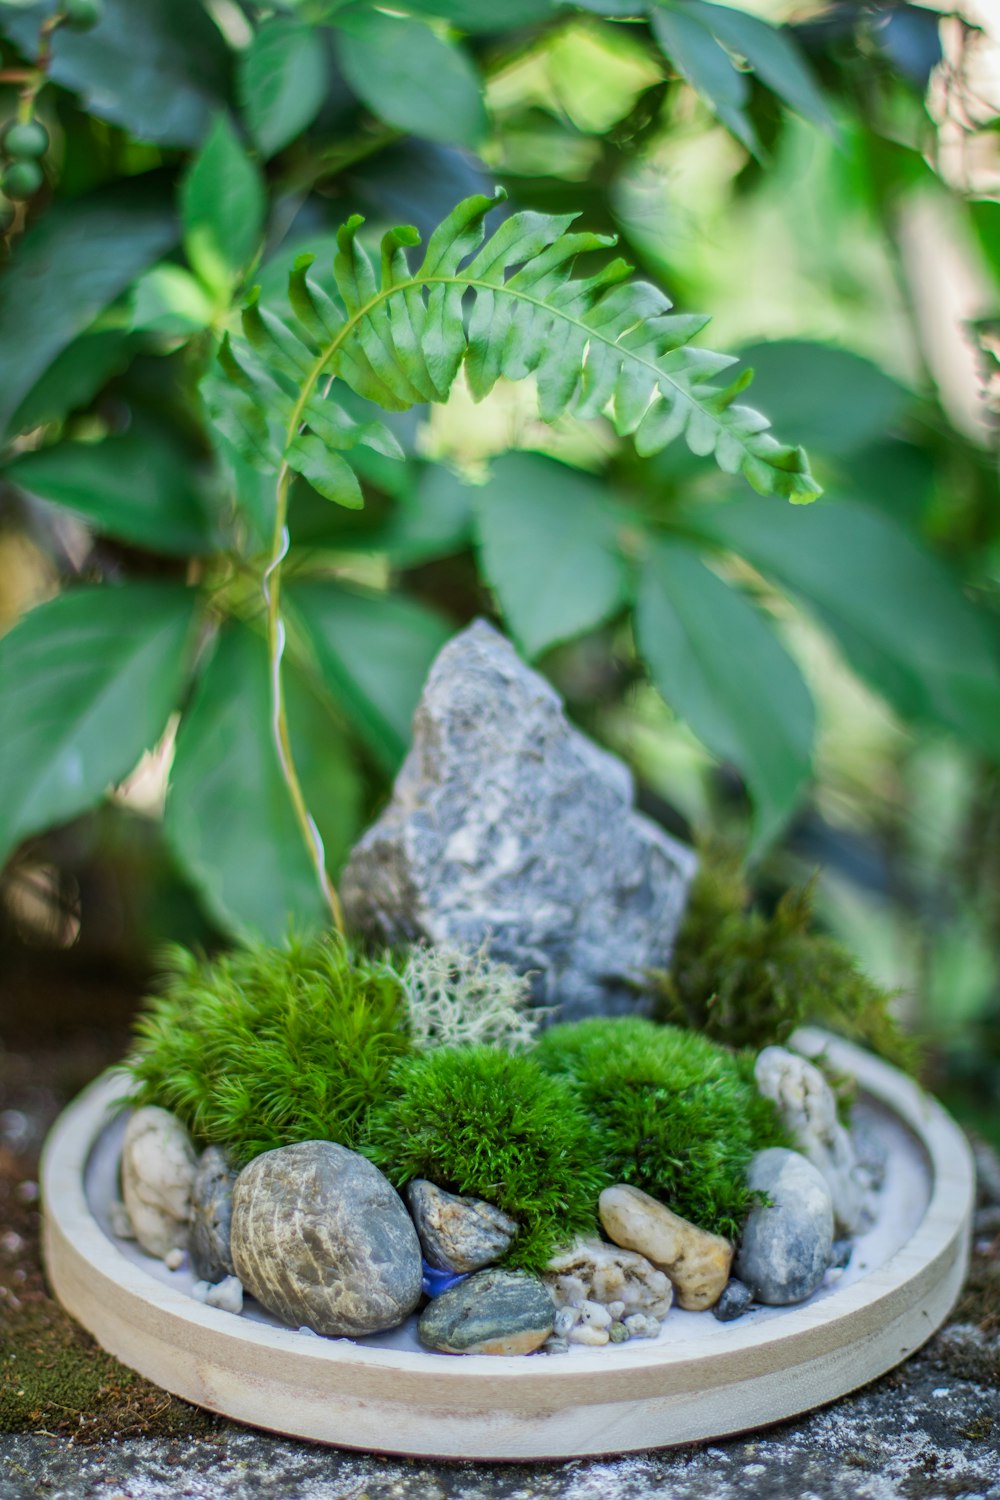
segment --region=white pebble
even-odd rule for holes
[[[588,1300],[583,1303],[579,1313],[582,1322],[600,1330],[609,1328],[613,1320],[608,1308],[597,1302]]]
[[[204,1300],[209,1306],[238,1315],[243,1311],[244,1289],[242,1284],[236,1276],[230,1276],[211,1288]]]
[[[195,1281],[191,1288],[191,1296],[196,1300],[202,1303],[207,1303],[209,1293],[213,1290],[213,1284],[206,1281]]]
[[[554,1320],[554,1332],[558,1338],[564,1338],[569,1332],[580,1320],[581,1314],[580,1309],[565,1305],[557,1310]]]
[[[173,1272],[179,1270],[185,1262],[186,1258],[186,1252],[179,1247],[175,1247],[166,1254],[163,1258],[163,1262],[167,1269]]]
[[[609,1332],[608,1327],[598,1327],[587,1323],[581,1322],[574,1327],[568,1335],[568,1342],[585,1345],[602,1346],[609,1342]]]
[[[643,1313],[635,1313],[624,1318],[623,1322],[631,1337],[640,1337],[655,1338],[660,1333],[660,1324],[658,1320]]]
[[[626,1305],[625,1301],[621,1300],[615,1300],[607,1303],[607,1309],[613,1320],[619,1320],[624,1316]]]

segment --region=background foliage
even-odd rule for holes
[[[894,0],[716,5],[701,1],[409,0],[387,9],[328,0],[265,7],[229,0],[107,0],[93,29],[40,31],[54,4],[0,3],[0,115],[33,115],[48,132],[40,190],[7,205],[0,301],[0,630],[26,617],[0,644],[0,844],[6,972],[62,954],[106,969],[111,953],[142,966],[151,939],[254,930],[281,937],[289,902],[306,918],[319,901],[271,735],[262,571],[272,541],[274,488],[211,420],[198,385],[251,285],[277,310],[299,253],[315,253],[314,278],[329,274],[339,224],[361,211],[363,244],[404,220],[426,235],[464,195],[505,187],[511,211],[576,212],[668,291],[681,313],[714,312],[713,341],[756,369],[753,398],[785,440],[807,445],[826,496],[807,508],[760,496],[679,444],[640,458],[604,419],[539,424],[530,383],[499,385],[481,408],[460,385],[446,406],[388,415],[389,440],[351,449],[365,508],[331,505],[315,470],[290,482],[285,689],[292,746],[333,877],[406,752],[410,715],[430,659],[448,636],[477,613],[495,613],[525,653],[553,678],[584,727],[636,764],[647,805],[677,830],[726,826],[753,843],[762,897],[822,862],[818,910],[935,1030],[969,1107],[992,1096],[999,1029],[1000,674],[997,621],[997,336],[1000,290],[997,40],[973,20]]]

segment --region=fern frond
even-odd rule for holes
[[[297,260],[289,280],[290,317],[280,318],[252,297],[243,312],[243,337],[224,340],[218,365],[205,384],[206,405],[227,436],[253,465],[301,473],[322,493],[345,505],[360,504],[360,488],[347,455],[360,442],[391,453],[394,443],[382,423],[355,423],[336,401],[336,380],[386,410],[399,411],[421,402],[445,400],[462,365],[475,399],[486,397],[498,379],[536,379],[542,418],[550,422],[567,412],[583,417],[607,413],[619,434],[631,436],[640,455],[654,454],[680,436],[697,455],[712,455],[725,472],[744,475],[756,490],[804,503],[820,493],[802,449],[778,443],[765,417],[737,400],[751,377],[747,371],[727,385],[715,381],[735,360],[690,344],[708,319],[675,313],[662,290],[632,277],[632,267],[618,257],[588,277],[573,277],[572,266],[579,253],[610,248],[612,238],[569,229],[575,217],[522,212],[511,215],[487,238],[485,219],[504,194],[467,198],[433,231],[419,264],[413,264],[420,237],[406,225],[387,232],[376,264],[358,239],[361,217],[354,216],[340,229],[333,270],[336,298],[310,277],[310,257]]]

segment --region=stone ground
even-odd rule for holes
[[[727,1442],[615,1459],[517,1466],[450,1464],[376,1457],[275,1438],[205,1415],[132,1375],[96,1348],[47,1297],[38,1257],[37,1155],[44,1134],[61,1104],[123,1048],[117,1037],[56,1051],[0,1051],[0,1500],[168,1500],[168,1496],[212,1500],[529,1500],[689,1500],[707,1496],[725,1500],[950,1500],[1000,1500],[1000,1161],[984,1148],[979,1151],[980,1193],[972,1272],[963,1298],[947,1328],[903,1367],[854,1395],[810,1416]]]

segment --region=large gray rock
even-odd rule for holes
[[[825,1178],[813,1164],[797,1152],[776,1147],[757,1152],[747,1170],[747,1185],[762,1198],[749,1212],[734,1269],[737,1278],[750,1288],[756,1300],[766,1305],[781,1306],[802,1302],[818,1288],[831,1262],[834,1222],[832,1199]]]
[[[510,643],[484,621],[477,621],[445,646],[431,669],[414,721],[413,745],[396,781],[390,806],[354,849],[340,888],[349,924],[379,941],[394,944],[423,940],[477,945],[489,936],[492,956],[532,975],[535,1002],[547,1006],[560,1005],[562,1019],[631,1012],[644,1008],[631,985],[648,969],[667,966],[695,864],[695,855],[635,810],[632,776],[624,764],[570,726],[554,688],[520,661]]]
[[[388,1179],[370,1161],[333,1142],[311,1141],[274,1149],[254,1159],[239,1175],[234,1186],[230,1250],[237,1277],[265,1308],[295,1328],[306,1326],[326,1336],[361,1336],[398,1326],[416,1306],[421,1292],[421,1250],[410,1216]]]

